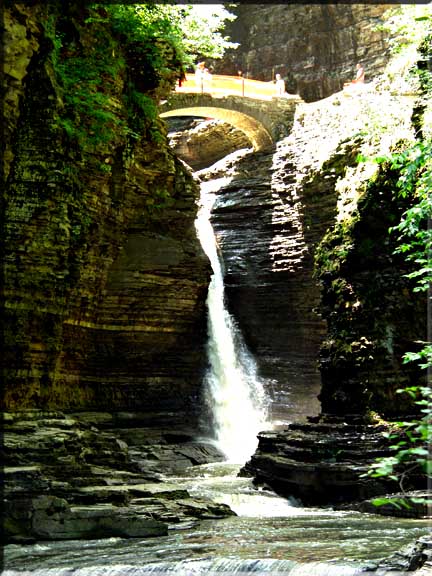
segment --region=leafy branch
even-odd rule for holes
[[[391,168],[399,170],[400,176],[397,183],[398,193],[403,197],[411,197],[412,205],[403,215],[398,225],[391,228],[389,233],[398,233],[399,245],[395,252],[404,254],[407,260],[415,264],[416,270],[406,275],[415,281],[414,292],[429,291],[432,283],[432,168],[432,140],[422,142],[418,142],[409,149],[390,158]],[[378,459],[372,464],[369,474],[373,477],[387,477],[398,481],[402,492],[404,492],[404,481],[412,472],[421,471],[428,475],[432,474],[432,463],[429,458],[428,446],[432,444],[432,389],[429,385],[423,386],[418,385],[398,390],[398,393],[405,393],[420,407],[422,416],[418,419],[410,422],[398,422],[394,424],[399,430],[398,434],[390,434],[389,438],[398,441],[390,447],[396,451],[394,455]],[[429,371],[432,366],[432,342],[419,342],[423,346],[419,352],[407,352],[403,359],[403,363],[417,362],[421,369]]]

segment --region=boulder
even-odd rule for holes
[[[241,475],[253,475],[255,484],[268,486],[284,497],[295,496],[305,505],[335,505],[369,499],[373,497],[397,491],[399,487],[397,481],[387,478],[372,478],[366,474],[375,458],[392,454],[385,435],[386,429],[381,425],[367,424],[358,419],[354,419],[321,416],[320,418],[310,418],[308,422],[291,424],[288,428],[277,432],[264,432],[259,434],[259,444],[256,452],[242,470]],[[420,488],[424,486],[425,477],[413,475],[405,480],[407,488]]]

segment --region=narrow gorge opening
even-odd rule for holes
[[[407,573],[432,563],[429,531],[430,495],[425,491],[430,407],[417,399],[431,392],[418,361],[428,355],[425,286],[432,268],[416,266],[430,257],[419,244],[430,239],[429,183],[431,171],[431,13],[397,7],[398,24],[385,5],[238,5],[224,18],[238,50],[205,23],[213,5],[203,5],[204,20],[195,21],[194,5],[158,4],[17,3],[5,6],[5,113],[4,314],[2,453],[4,460],[4,576],[128,576],[250,573],[325,576]],[[414,212],[417,235],[402,247],[397,236]],[[360,57],[367,82],[343,88]],[[408,422],[417,428],[395,447],[392,436]],[[215,43],[226,53],[220,62],[210,57]],[[199,56],[204,59],[193,73],[187,66]],[[399,42],[402,59],[391,52]],[[378,470],[380,456],[387,468]]]

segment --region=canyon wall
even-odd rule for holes
[[[202,375],[206,365],[206,324],[205,301],[210,269],[196,238],[193,222],[196,214],[197,187],[168,147],[164,124],[148,111],[173,87],[179,73],[175,54],[164,44],[158,47],[168,63],[157,82],[139,46],[121,45],[119,38],[107,35],[102,20],[89,27],[83,11],[77,7],[63,17],[46,7],[18,5],[6,11],[7,55],[5,70],[8,83],[5,106],[7,111],[5,168],[7,183],[4,226],[5,250],[5,406],[9,409],[39,407],[81,409],[134,409],[149,413],[149,417],[179,420],[199,409]],[[320,284],[329,277],[314,278],[314,262],[317,246],[351,201],[350,194],[361,194],[362,185],[344,184],[349,192],[340,193],[340,182],[350,177],[359,152],[376,153],[377,146],[365,148],[365,142],[387,140],[387,133],[410,136],[410,101],[367,91],[359,95],[341,93],[321,102],[299,105],[292,134],[278,143],[274,151],[246,156],[234,167],[231,183],[220,191],[212,216],[224,263],[227,298],[273,396],[275,418],[319,412],[317,397],[320,387],[319,350],[334,317],[321,302]],[[94,51],[123,56],[105,64],[102,108],[102,122],[81,112],[92,146],[73,130],[67,81],[60,63],[98,62]],[[390,359],[406,345],[397,335],[407,330],[409,310],[399,324],[395,319],[403,301],[395,294],[390,315],[376,333],[363,324],[353,342],[368,334],[379,341],[380,358],[387,366],[374,372],[373,387],[385,386],[376,408],[390,409],[394,390],[410,376],[394,381],[392,372],[401,368]],[[345,379],[333,368],[340,353],[328,339],[321,353],[321,372],[324,378],[323,406],[328,413],[340,410],[330,402]],[[380,14],[383,7],[333,7],[331,13]],[[325,6],[300,7],[297,17],[304,12],[324,21]],[[149,99],[139,113],[135,106],[138,96],[130,91],[131,81]],[[390,271],[394,263],[385,256],[387,285],[396,286]],[[275,12],[287,9],[291,15],[293,7],[273,6]],[[353,261],[359,266],[364,249]],[[399,283],[397,291],[404,294],[405,286]]]
[[[229,308],[241,327],[248,345],[255,356],[272,400],[272,418],[283,421],[319,413],[318,393],[323,412],[338,415],[363,412],[370,408],[388,416],[412,410],[410,403],[395,390],[413,384],[418,377],[418,370],[401,362],[404,351],[417,349],[414,341],[426,338],[425,299],[412,293],[413,284],[404,276],[411,268],[401,256],[394,255],[396,238],[388,235],[389,226],[397,222],[408,203],[395,195],[395,175],[375,175],[373,162],[359,163],[358,157],[386,154],[400,138],[412,139],[412,101],[403,96],[365,90],[360,93],[340,93],[319,102],[298,105],[292,134],[278,143],[275,150],[264,153],[246,154],[230,167],[230,162],[204,172],[206,178],[225,174],[232,179],[219,190],[212,214],[212,220],[224,264],[226,293]]]
[[[138,121],[133,96],[137,101],[140,93],[147,96],[147,109],[173,86],[179,73],[175,55],[167,44],[159,47],[166,61],[165,76],[151,86],[149,65],[137,46],[129,47],[105,28],[103,10],[92,20],[84,8],[72,7],[63,15],[52,5],[17,5],[5,10],[7,49],[5,67],[7,86],[5,106],[7,114],[5,168],[7,176],[3,228],[5,266],[4,271],[4,406],[12,411],[23,408],[88,409],[135,409],[157,417],[158,413],[192,417],[192,404],[196,407],[206,360],[205,350],[206,332],[205,301],[210,270],[195,234],[194,223],[198,190],[187,172],[168,147],[165,125],[153,114]],[[83,79],[76,79],[78,93],[66,91],[70,70],[78,72],[84,67]],[[104,57],[110,58],[105,70],[96,70],[97,91],[86,84],[95,67],[105,65]],[[85,98],[94,98],[94,110],[83,109]],[[76,93],[78,102],[69,100]]]
[[[314,311],[319,302],[319,290],[316,282],[312,280],[313,262],[312,254],[313,244],[307,241],[304,234],[303,211],[307,208],[309,217],[314,219],[314,233],[319,240],[330,222],[334,208],[334,196],[330,189],[330,197],[326,198],[329,188],[304,191],[301,202],[295,196],[293,183],[295,168],[292,161],[274,151],[266,153],[247,155],[237,164],[232,181],[220,190],[212,213],[212,221],[224,263],[226,295],[229,307],[241,328],[247,344],[256,358],[261,376],[265,379],[272,402],[271,416],[273,420],[285,420],[301,415],[317,413],[319,408],[317,400],[320,384],[317,361],[319,346],[325,332],[325,325]]]
[[[229,29],[232,40],[241,44],[236,50],[232,50],[222,63],[215,68],[218,72],[236,75],[239,70],[247,77],[271,82],[277,72],[285,79],[287,92],[300,95],[305,101],[317,100],[340,90],[345,82],[355,77],[355,66],[360,60],[366,68],[366,81],[371,80],[383,71],[389,59],[389,33],[382,29],[383,18],[392,6],[384,4],[324,4],[250,4],[240,5],[232,11],[238,16]]]

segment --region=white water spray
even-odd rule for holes
[[[210,211],[215,199],[214,191],[230,182],[228,178],[220,178],[201,184],[201,206],[196,223],[197,232],[203,248],[210,260],[213,270],[207,301],[209,334],[208,353],[210,367],[206,376],[206,382],[208,398],[213,414],[215,428],[214,432],[218,446],[226,456],[230,462],[243,463],[250,457],[257,447],[257,433],[267,427],[265,394],[262,384],[257,376],[256,365],[245,345],[233,319],[225,307],[224,298],[223,272],[217,251],[216,239],[210,221]]]

